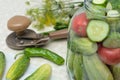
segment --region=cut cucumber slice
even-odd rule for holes
[[[110,17],[119,17],[120,15],[120,13],[116,10],[110,10],[107,12],[107,16]]]
[[[95,4],[103,4],[107,1],[105,0],[93,0],[91,1]]]
[[[88,25],[87,30],[87,34],[89,38],[93,41],[98,42],[100,42],[105,39],[108,34],[109,30],[109,26],[108,23],[104,22],[106,21],[96,20],[91,20]]]

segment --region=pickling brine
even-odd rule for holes
[[[66,57],[67,63],[67,69],[70,79],[71,80],[120,80],[120,4],[120,0],[114,1],[116,0],[85,0],[84,2],[84,6],[79,9],[74,15],[71,20],[69,26],[69,35],[68,40],[67,59]]]

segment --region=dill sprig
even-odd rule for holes
[[[33,7],[35,6],[28,8],[26,12],[29,17],[30,15],[30,17],[33,21],[33,27],[34,27],[39,30],[40,29],[44,28],[46,26],[54,26],[58,23],[60,23],[62,25],[68,25],[71,17],[72,17],[75,11],[80,7],[81,7],[83,2],[73,2],[58,0],[60,1],[52,0],[42,0],[42,3],[39,4],[42,5],[41,7],[39,6]],[[28,5],[28,7],[31,6],[32,2],[33,1],[28,1],[27,0],[26,5]],[[76,8],[75,4],[79,4],[78,5]],[[38,4],[40,3],[36,3]]]

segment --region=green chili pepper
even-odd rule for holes
[[[47,49],[35,47],[31,48],[27,48],[24,50],[24,54],[28,56],[29,57],[41,57],[49,60],[59,65],[65,64],[64,63],[64,59],[60,56],[54,52],[51,51]]]

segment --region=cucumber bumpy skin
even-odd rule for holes
[[[38,69],[25,79],[26,80],[50,80],[50,78],[52,70],[51,66],[48,64],[43,64],[43,65],[38,68]]]
[[[27,69],[30,62],[30,60],[27,56],[23,55],[24,56],[20,56],[12,65],[9,69],[6,76],[6,80],[19,80],[20,77],[24,74]]]
[[[26,48],[24,51],[25,55],[29,57],[41,57],[49,60],[59,65],[63,65],[64,63],[64,58],[63,58],[54,52],[51,51],[47,49],[42,48],[38,47],[40,48],[36,47],[32,47],[34,48]]]
[[[114,80],[113,77],[113,76],[109,69],[99,58],[97,54],[96,52],[96,54],[89,56],[83,56],[83,63],[88,76],[89,80]]]
[[[4,53],[0,51],[0,80],[2,80],[3,75],[6,63],[5,57]]]

